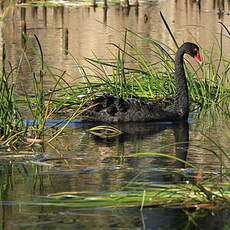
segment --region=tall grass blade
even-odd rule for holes
[[[170,35],[173,40],[174,43],[177,48],[179,48],[179,47],[175,38],[168,24],[163,15],[161,11],[160,10],[160,14],[162,21],[163,19],[164,24],[166,27]]]

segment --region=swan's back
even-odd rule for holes
[[[108,95],[103,95],[95,100],[92,107],[83,114],[91,120],[106,122],[112,123],[117,122],[135,122],[158,121],[166,121],[173,120],[178,118],[175,113],[164,110],[158,105],[153,103],[145,102],[139,99],[131,98],[133,99],[124,99],[119,97]]]

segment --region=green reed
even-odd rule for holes
[[[93,58],[85,58],[86,64],[82,65],[77,59],[73,57],[77,68],[83,81],[72,86],[66,85],[67,87],[58,90],[56,100],[62,105],[66,105],[69,108],[76,108],[83,103],[86,104],[93,98],[98,95],[107,94],[117,95],[126,98],[139,97],[150,101],[154,101],[166,105],[171,104],[175,95],[174,64],[174,57],[178,45],[174,36],[162,14],[161,16],[166,28],[175,44],[174,48],[168,46],[168,45],[154,39],[147,38],[139,34],[127,29],[123,36],[123,40],[121,44],[111,43],[114,52],[110,51],[111,56],[105,60],[98,58],[95,53]],[[230,63],[230,59],[222,55],[223,48],[222,43],[223,36],[230,36],[230,35],[224,35],[222,31],[219,40],[220,47],[218,60],[212,51],[208,51],[201,48],[201,53],[204,64],[201,66],[192,61],[185,60],[191,105],[192,109],[206,109],[217,106],[224,110],[228,110],[230,91],[229,86],[230,82],[228,75]],[[147,47],[144,52],[142,47]],[[63,109],[60,105],[58,109]]]
[[[11,75],[15,71],[12,67],[7,73],[6,68],[6,52],[4,44],[3,47],[3,54],[2,59],[3,57],[2,63],[3,63],[2,67],[2,71],[0,73],[0,102],[1,100],[0,107],[0,137],[1,145],[8,144],[9,144],[13,142],[19,138],[22,133],[24,133],[23,124],[23,119],[16,106],[14,93],[15,87],[14,83],[12,83],[13,80]]]
[[[171,102],[175,94],[174,69],[174,58],[176,50],[156,40],[144,37],[130,30],[125,31],[123,45],[119,45],[114,43],[110,44],[117,50],[116,53],[112,53],[112,57],[113,61],[107,61],[100,59],[96,56],[93,58],[86,58],[88,65],[80,66],[78,62],[78,68],[84,69],[83,79],[87,79],[84,84],[88,90],[88,94],[111,94],[126,97],[140,97],[148,100],[168,102]],[[191,102],[196,105],[201,109],[208,108],[213,105],[226,107],[226,104],[229,104],[230,90],[229,88],[230,82],[228,75],[230,63],[230,59],[222,55],[223,46],[220,46],[220,53],[217,61],[212,52],[205,50],[201,48],[202,58],[204,63],[201,67],[195,63],[186,60],[186,69]],[[148,47],[150,55],[146,56],[137,43],[145,43],[144,47]],[[222,33],[219,40],[221,40],[223,35]]]
[[[171,56],[165,52],[165,48],[160,44],[154,41],[155,50],[152,49],[153,53],[152,58],[157,59],[153,64],[140,49],[127,38],[129,34],[137,38],[139,35],[127,30],[124,37],[124,42],[122,46],[115,44],[110,44],[117,49],[117,53],[111,53],[113,61],[107,62],[96,57],[94,58],[86,58],[88,65],[81,65],[77,63],[78,68],[82,74],[82,78],[87,80],[80,86],[86,89],[88,95],[109,94],[118,95],[126,98],[129,97],[138,97],[147,98],[150,100],[167,100],[167,98],[175,92],[173,73],[173,62]],[[161,71],[163,67],[165,71]]]
[[[65,79],[66,71],[59,70],[55,68],[48,65],[45,59],[42,47],[38,37],[34,34],[35,42],[26,35],[24,35],[26,48],[23,53],[20,64],[18,69],[26,68],[22,64],[24,60],[27,64],[29,69],[29,74],[31,78],[33,91],[29,94],[25,88],[23,89],[25,97],[22,99],[26,104],[30,111],[30,119],[35,122],[31,125],[26,127],[27,135],[37,139],[44,138],[44,136],[51,138],[50,140],[48,139],[45,141],[51,141],[63,131],[65,127],[81,113],[85,101],[79,101],[79,103],[75,100],[76,94],[75,96],[74,90],[68,83]],[[69,107],[68,103],[71,98],[71,104],[77,104],[77,108],[73,111],[71,115],[65,116],[65,118],[56,125],[52,126],[47,126],[46,123],[50,120],[54,119],[58,116],[58,112]],[[38,70],[33,67],[33,63],[29,59],[27,55],[27,50],[29,49],[33,52],[36,57],[40,63],[40,69]],[[46,82],[52,80],[53,84],[51,88],[46,88]],[[66,94],[66,89],[69,91]]]

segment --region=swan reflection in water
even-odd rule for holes
[[[112,126],[118,129],[123,132],[121,134],[115,137],[111,137],[103,138],[99,136],[91,135],[96,144],[100,146],[104,146],[108,147],[119,146],[119,157],[123,154],[124,158],[127,154],[135,153],[139,151],[150,152],[157,152],[162,151],[168,154],[172,154],[176,157],[186,161],[187,157],[187,153],[189,145],[189,126],[188,122],[181,121],[179,122],[149,122],[135,123],[131,122],[127,123],[120,123],[112,124]],[[144,162],[149,162],[143,167],[147,167],[151,168],[153,163],[157,167],[167,167],[167,164],[172,164],[172,160],[164,158],[162,162],[162,158],[156,157],[151,158],[146,156],[148,160]],[[127,158],[126,160],[129,164],[130,167],[138,168],[141,165],[133,165],[143,162],[143,156],[141,160],[136,160]],[[101,123],[81,123],[82,128],[86,130],[98,126],[103,124]],[[177,168],[185,168],[184,164],[180,161],[173,160],[173,165],[170,165],[170,167]],[[174,138],[170,138],[171,133],[173,133]],[[111,154],[108,156],[111,157]]]
[[[168,131],[173,135],[173,138],[167,140],[166,144],[170,146],[170,150],[168,154],[172,153],[176,157],[186,161],[189,144],[189,125],[187,121],[183,121],[179,122],[165,122],[158,123],[154,122],[148,123],[121,123],[111,125],[122,131],[122,134],[113,138],[101,138],[98,136],[92,136],[96,144],[111,147],[118,143],[122,146],[124,155],[128,153],[125,150],[125,144],[129,154],[130,152],[130,145],[134,145],[138,142],[148,144],[150,148],[154,148],[153,142],[157,139],[164,137],[164,133],[166,130],[166,139]],[[140,175],[138,181],[150,182],[150,187],[152,182],[156,183],[159,182],[159,186],[163,183],[179,183],[184,180],[184,177],[169,171],[172,169],[178,169],[185,168],[185,164],[180,161],[163,161],[159,157],[153,158],[147,156],[147,158],[127,158],[129,168],[134,169],[134,170],[129,171],[121,178],[126,182],[136,177],[136,175]],[[140,227],[148,229],[159,229],[160,226],[163,229],[175,229],[171,226],[177,226],[182,222],[186,222],[187,217],[185,213],[180,209],[144,208],[142,212],[136,209],[130,210],[138,220],[135,227]],[[146,160],[152,162],[146,167],[141,162]],[[95,124],[95,123],[85,128],[93,127],[100,124]],[[113,183],[116,183],[116,178],[114,178]],[[169,170],[166,169],[170,164]],[[157,152],[153,149],[152,149],[152,152]],[[118,148],[122,150],[122,147]]]

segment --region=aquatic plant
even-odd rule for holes
[[[139,152],[122,156],[125,159],[147,158],[156,157],[167,158],[181,163],[186,166],[182,169],[174,168],[158,168],[158,173],[154,171],[155,175],[163,176],[172,175],[181,178],[180,182],[174,183],[173,184],[161,182],[152,182],[145,178],[146,170],[141,170],[123,186],[116,185],[115,191],[95,192],[86,191],[82,192],[76,191],[63,191],[60,193],[56,193],[48,194],[39,198],[31,203],[29,202],[21,203],[25,205],[51,206],[62,207],[71,207],[85,209],[107,208],[114,209],[128,207],[137,207],[141,209],[145,207],[151,207],[155,208],[162,207],[171,207],[182,208],[185,210],[189,210],[194,207],[194,211],[202,209],[217,210],[228,208],[230,204],[229,179],[229,170],[227,166],[230,162],[229,153],[211,138],[205,136],[206,139],[216,147],[208,150],[218,159],[221,170],[217,172],[216,170],[210,171],[203,170],[198,166],[196,167],[187,160],[186,161],[172,155],[158,152]],[[120,158],[121,156],[112,156],[115,157]],[[149,176],[149,170],[147,174]]]
[[[29,74],[33,82],[34,94],[30,96],[24,88],[25,98],[20,97],[20,103],[23,101],[30,110],[32,119],[34,121],[33,126],[26,126],[23,131],[22,125],[22,119],[18,113],[9,112],[11,115],[16,113],[18,118],[17,122],[13,122],[18,128],[29,136],[34,136],[40,139],[42,135],[53,127],[46,128],[46,121],[51,118],[55,117],[57,113],[65,112],[66,116],[60,127],[55,126],[55,136],[51,130],[51,134],[52,138],[61,133],[68,123],[77,117],[81,115],[83,110],[87,108],[92,99],[99,95],[106,94],[111,94],[120,96],[126,98],[139,97],[145,100],[152,101],[160,103],[164,106],[171,105],[175,94],[174,73],[174,64],[173,57],[176,51],[167,45],[153,39],[144,37],[139,34],[127,29],[124,34],[123,45],[112,43],[110,44],[116,48],[116,53],[111,53],[112,57],[112,61],[106,61],[99,58],[95,55],[95,58],[85,58],[87,63],[83,65],[73,57],[81,76],[84,81],[70,86],[64,79],[66,72],[65,70],[56,70],[53,74],[53,68],[49,66],[45,60],[42,48],[38,38],[35,35],[36,45],[26,35],[24,36],[25,48],[22,52],[22,56],[16,70],[16,76],[20,71],[23,66],[22,61],[26,62],[29,68]],[[186,70],[188,78],[189,91],[193,109],[199,110],[215,107],[221,108],[226,114],[229,113],[229,96],[230,96],[228,72],[229,72],[230,60],[222,55],[222,44],[221,39],[225,36],[222,31],[220,35],[220,54],[217,65],[212,52],[202,49],[202,56],[204,63],[203,67],[192,66],[188,61]],[[40,62],[40,70],[35,70],[26,53],[28,48],[32,50],[37,58]],[[53,78],[55,83],[52,89],[44,90],[44,80],[48,78]],[[14,71],[13,69],[7,73],[5,67],[2,73],[2,83],[9,83],[8,80]],[[152,56],[146,56],[138,44],[139,42],[144,43],[151,50]],[[8,93],[10,97],[15,98],[13,86],[7,90],[3,87],[1,89],[6,92],[1,95]],[[177,43],[167,23],[162,16],[165,25],[177,47]],[[15,111],[17,101],[12,100],[12,108]],[[226,27],[222,25],[223,28],[230,34]]]
[[[55,95],[57,87],[63,90],[65,83],[70,91],[71,88],[64,79],[65,71],[61,71],[60,76],[56,73],[54,74],[51,68],[47,64],[44,59],[43,51],[39,40],[35,34],[35,43],[25,35],[24,38],[25,46],[20,58],[18,65],[14,66],[8,64],[5,46],[3,46],[3,55],[2,70],[0,74],[0,90],[1,94],[0,115],[0,139],[2,145],[17,143],[18,144],[23,140],[25,141],[33,139],[44,139],[44,136],[51,137],[53,138],[59,134],[70,121],[73,120],[78,112],[75,111],[75,116],[67,117],[55,125],[47,127],[46,124],[49,119],[53,119],[57,111],[64,107],[65,103],[65,99],[55,101]],[[28,93],[23,84],[20,85],[24,93],[24,96],[15,94],[15,86],[12,80],[17,79],[19,74],[27,63],[29,70],[29,75],[31,79],[33,88],[32,93]],[[27,56],[28,48],[32,51],[40,62],[40,70],[34,69],[32,61]],[[47,78],[53,78],[55,83],[52,89],[47,90],[44,83]],[[29,117],[23,116],[22,114],[25,107],[28,115],[28,111],[30,112]],[[79,109],[82,107],[78,104]]]
[[[91,193],[81,193],[67,192],[59,194],[51,194],[49,195],[39,202],[33,203],[37,205],[52,206],[57,206],[81,208],[111,208],[134,207],[171,207],[192,208],[208,208],[213,209],[216,207],[221,208],[228,207],[229,203],[223,202],[229,200],[229,192],[222,193],[217,191],[213,192],[209,192],[209,189],[212,189],[212,186],[208,187],[204,190],[197,188],[196,189],[191,185],[171,185],[148,183],[149,188],[143,188],[144,184],[137,183],[132,185],[134,187],[129,187],[124,191],[120,191],[102,194]]]
[[[94,58],[85,58],[87,64],[82,65],[75,59],[77,68],[85,82],[72,87],[76,89],[75,94],[79,91],[80,95],[84,91],[86,97],[107,94],[116,95],[125,98],[139,97],[146,100],[164,104],[165,105],[172,104],[175,93],[174,72],[174,59],[175,51],[166,44],[153,39],[144,37],[139,34],[127,29],[124,34],[123,46],[114,43],[109,44],[116,48],[117,53],[111,53],[112,56],[111,61],[103,60],[94,55]],[[221,32],[219,46],[220,48],[218,62],[212,51],[202,49],[203,66],[193,66],[187,59],[186,68],[190,98],[193,107],[200,110],[209,108],[215,105],[228,110],[230,92],[229,87],[230,81],[228,75],[230,63],[230,59],[222,55],[222,40],[224,35]],[[161,15],[162,19],[176,47],[179,47],[174,36],[162,14]],[[146,56],[138,45],[139,42],[150,50],[152,54],[151,56]],[[230,39],[230,32],[228,37]]]
[[[25,33],[24,37],[25,41],[25,49],[22,54],[18,69],[21,69],[23,60],[26,61],[29,68],[29,73],[31,77],[33,84],[33,94],[29,95],[26,89],[21,85],[23,89],[24,93],[24,98],[21,98],[21,102],[25,102],[30,111],[30,122],[26,122],[27,126],[26,128],[28,137],[29,135],[36,139],[44,138],[44,136],[52,138],[49,141],[53,140],[57,136],[63,131],[66,126],[80,114],[82,109],[84,105],[84,101],[79,102],[75,111],[70,115],[65,117],[63,120],[52,126],[48,126],[46,125],[49,119],[51,120],[55,118],[58,112],[62,109],[68,107],[67,101],[70,99],[69,94],[70,91],[73,96],[73,90],[71,86],[64,79],[66,71],[58,70],[48,65],[45,59],[42,48],[39,38],[35,34],[34,37],[36,42],[33,42]],[[27,55],[27,49],[31,49],[34,54],[40,62],[40,70],[34,69],[33,64],[29,59]],[[54,85],[52,88],[48,89],[45,88],[45,80],[50,79],[54,80]],[[68,93],[63,97],[60,92],[65,92],[68,87]],[[53,68],[56,72],[54,74]],[[72,104],[74,99],[72,97]],[[76,97],[74,94],[74,98]],[[25,118],[25,120],[29,118]]]
[[[120,96],[125,98],[132,97],[139,97],[156,102],[167,103],[171,103],[175,93],[174,76],[173,70],[174,62],[171,53],[176,53],[169,47],[156,40],[144,37],[127,29],[123,47],[121,47],[116,44],[110,44],[117,48],[117,55],[113,54],[114,62],[107,62],[95,57],[86,59],[90,66],[85,68],[82,77],[88,80],[84,84],[91,94],[101,95],[102,94],[110,94]],[[214,104],[219,106],[223,104],[229,103],[228,99],[230,95],[228,74],[230,62],[229,59],[221,56],[219,61],[223,70],[220,69],[220,66],[216,66],[214,57],[207,51],[203,49],[202,56],[205,64],[196,70],[188,61],[189,68],[187,68],[188,83],[191,101],[201,108],[209,107]],[[147,57],[141,52],[140,48],[127,38],[127,33],[131,36],[147,43],[150,48],[152,53],[152,57]],[[91,69],[91,73],[87,75],[87,69]],[[153,58],[156,61],[152,62]],[[84,68],[83,66],[78,68]],[[91,80],[92,78],[97,80]]]
[[[86,209],[91,208],[111,208],[134,207],[138,207],[142,209],[144,207],[168,207],[195,208],[218,209],[229,207],[230,202],[229,183],[227,182],[222,182],[216,177],[227,179],[229,175],[224,171],[222,175],[218,175],[214,172],[205,172],[200,170],[188,162],[171,155],[161,153],[148,152],[144,153],[136,153],[125,156],[125,158],[133,158],[159,156],[173,159],[174,160],[179,161],[186,165],[190,170],[183,170],[177,169],[164,171],[163,168],[159,174],[172,175],[174,174],[181,177],[185,183],[171,184],[158,183],[139,181],[140,174],[136,176],[127,183],[127,185],[120,187],[116,192],[98,192],[100,193],[92,192],[70,192],[66,191],[61,193],[50,194],[46,196],[41,197],[41,199],[33,203],[32,205],[73,207]]]
[[[33,89],[34,94],[29,96],[25,88],[24,90],[25,99],[30,110],[33,122],[28,128],[30,129],[30,135],[40,139],[42,134],[44,133],[46,121],[50,118],[50,116],[54,113],[55,109],[52,105],[52,97],[54,93],[56,87],[59,82],[57,79],[57,83],[54,88],[50,90],[50,93],[46,94],[44,86],[44,79],[48,77],[52,77],[52,73],[51,75],[49,70],[48,72],[46,66],[44,59],[43,51],[41,45],[37,36],[35,34],[35,38],[37,43],[37,47],[30,41],[25,34],[26,48],[21,59],[25,59],[29,67],[30,71],[30,75],[32,78],[33,85]],[[32,48],[40,62],[40,67],[41,67],[39,71],[34,70],[32,63],[29,60],[26,54],[26,50],[28,47]],[[17,67],[21,69],[21,66]]]
[[[0,144],[3,145],[12,143],[16,141],[24,132],[25,131],[23,127],[23,119],[20,113],[16,107],[16,103],[14,91],[15,86],[12,82],[11,74],[15,71],[12,69],[8,72],[7,72],[5,67],[6,61],[6,54],[5,47],[3,44],[3,61],[2,70],[0,73],[0,102],[1,100],[0,107]]]

